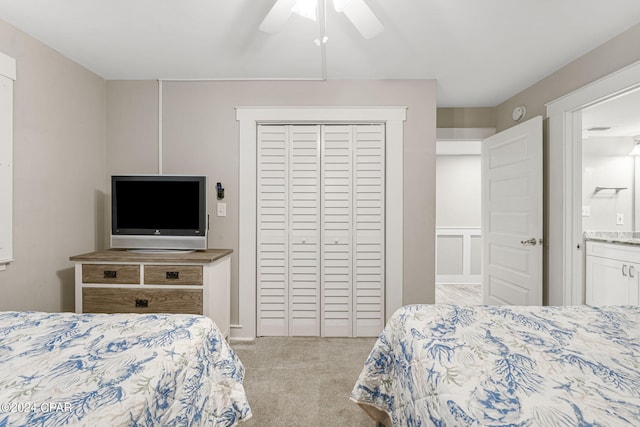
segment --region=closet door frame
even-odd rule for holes
[[[239,272],[239,324],[231,326],[231,338],[237,340],[253,340],[256,336],[256,216],[257,209],[256,198],[257,173],[256,166],[257,125],[261,123],[270,124],[277,123],[284,124],[303,123],[312,124],[339,124],[378,123],[385,124],[386,134],[386,166],[385,185],[386,189],[385,212],[386,221],[385,234],[385,281],[386,285],[385,300],[385,321],[398,309],[402,306],[403,248],[403,123],[406,119],[406,107],[236,107],[236,118],[239,122],[239,248],[238,252]]]

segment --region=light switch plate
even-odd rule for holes
[[[226,217],[226,203],[217,203],[217,216],[220,217]]]
[[[585,217],[589,217],[590,215],[590,206],[582,206],[582,216]]]

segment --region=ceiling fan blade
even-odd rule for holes
[[[343,12],[365,39],[369,39],[377,35],[383,31],[384,27],[375,15],[363,0],[351,0],[343,7]]]
[[[275,33],[279,31],[292,13],[292,8],[297,0],[277,0],[269,12],[264,19],[259,27],[260,31],[267,33]]]

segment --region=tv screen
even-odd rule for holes
[[[201,241],[194,248],[192,243],[185,243],[191,238],[206,238],[207,229],[206,190],[206,176],[160,175],[128,175],[126,176],[112,176],[112,247],[147,248],[203,249]],[[134,236],[141,236],[137,240]]]

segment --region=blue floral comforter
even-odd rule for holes
[[[389,421],[396,426],[640,426],[640,307],[535,307],[414,305],[402,308],[394,314],[376,343],[352,392],[351,398],[379,421]]]
[[[244,368],[211,319],[201,316],[153,314],[93,314],[18,312],[2,312],[0,316],[0,426],[92,426],[232,426],[252,415],[242,385]]]

